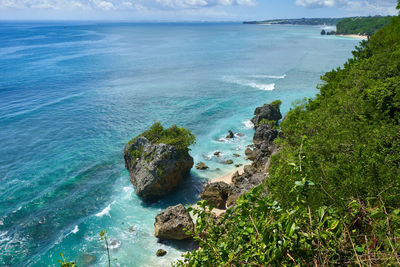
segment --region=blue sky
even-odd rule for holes
[[[234,21],[282,18],[321,17],[338,17],[362,15],[393,15],[398,13],[395,8],[397,0],[0,0],[0,20],[117,20],[140,21]]]

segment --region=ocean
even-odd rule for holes
[[[106,229],[112,246],[113,266],[170,266],[170,262],[186,251],[188,244],[184,242],[158,242],[153,235],[154,217],[166,207],[180,203],[193,204],[197,201],[202,183],[232,171],[234,166],[221,164],[222,160],[232,159],[238,164],[246,164],[244,149],[252,140],[253,131],[249,121],[256,107],[277,99],[282,100],[282,110],[285,114],[296,101],[315,96],[321,75],[333,68],[342,66],[359,40],[320,35],[321,27],[276,25],[245,25],[237,23],[148,23],[26,22],[0,22],[0,266],[58,266],[57,260],[61,259],[60,253],[80,266],[106,266],[107,259],[104,244],[98,236],[101,231]],[[155,203],[144,203],[136,196],[123,162],[123,149],[126,142],[145,130],[157,120],[165,126],[176,124],[191,130],[198,137],[190,152],[196,162],[203,161],[211,168],[206,171],[192,170],[191,174],[173,194]],[[163,258],[156,257],[155,253],[161,247],[169,253]],[[229,129],[239,135],[232,140],[225,139]],[[214,151],[222,152],[220,159],[212,155]],[[234,158],[233,153],[241,154],[241,158]]]

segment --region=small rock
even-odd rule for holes
[[[229,134],[225,137],[230,139],[234,138],[234,133],[230,130],[229,129],[228,133]]]
[[[237,158],[240,157],[240,154],[234,153],[233,156]]]
[[[166,255],[167,253],[168,252],[162,249],[158,249],[156,253],[156,256],[161,257]]]
[[[162,239],[166,239],[181,240],[186,239],[192,237],[186,234],[187,231],[193,232],[194,228],[194,224],[191,217],[189,213],[186,209],[182,204],[177,204],[179,205],[169,207],[164,211],[155,217],[155,237]]]
[[[216,168],[216,171],[220,171],[220,168]]]
[[[243,164],[235,164],[235,167],[239,167],[243,166]]]
[[[233,164],[233,160],[225,160],[227,161],[223,161],[222,164]]]
[[[214,155],[218,157],[220,156],[221,152],[220,151],[216,151],[215,153],[214,151]]]
[[[197,162],[196,169],[201,170],[205,170],[209,168],[204,162],[199,162],[198,164]]]
[[[248,147],[245,151],[245,154],[249,160],[254,161],[256,157],[256,155],[255,151],[249,148]]]

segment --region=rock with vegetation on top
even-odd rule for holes
[[[282,115],[280,111],[280,107],[281,101],[277,100],[269,104],[266,104],[261,107],[256,108],[254,113],[255,117],[254,116],[251,120],[254,125],[255,128],[257,128],[262,120],[266,121],[270,121],[274,123],[278,122],[282,117]]]
[[[194,228],[194,224],[191,217],[189,213],[186,209],[182,204],[177,204],[179,205],[169,207],[164,211],[155,217],[155,237],[168,240],[170,239],[175,240],[181,240],[191,238],[191,236],[186,234],[187,231],[193,232]]]
[[[210,204],[219,209],[225,209],[226,207],[226,201],[231,190],[231,186],[224,182],[215,182],[213,183],[207,184],[204,189],[200,196],[204,200],[206,200],[208,204]]]
[[[200,162],[196,164],[196,169],[201,170],[205,170],[209,168],[204,162]]]
[[[167,129],[163,128],[160,123],[155,123],[150,129],[129,142],[125,147],[124,151],[125,167],[129,171],[132,184],[136,187],[136,194],[146,200],[155,200],[168,194],[176,188],[184,177],[188,175],[194,163],[192,158],[189,154],[188,146],[194,143],[195,138],[188,130],[174,126]]]

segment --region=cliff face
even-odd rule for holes
[[[159,144],[154,144],[141,135],[132,142],[127,144],[124,150],[125,167],[130,172],[130,181],[136,188],[136,194],[145,200],[155,200],[168,194],[176,188],[180,183],[184,176],[188,175],[194,163],[192,158],[187,151],[177,150],[173,145]]]

